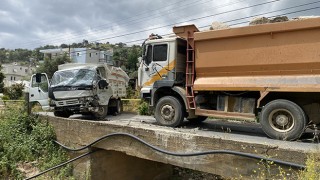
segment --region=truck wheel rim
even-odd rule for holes
[[[163,105],[160,112],[161,112],[161,116],[165,119],[164,120],[168,121],[172,121],[174,117],[175,111],[173,107],[174,106],[169,105],[168,103],[167,105]]]
[[[271,112],[268,118],[269,122],[269,123],[273,129],[279,132],[288,132],[293,128],[295,124],[294,121],[295,121],[294,117],[291,112],[285,109],[276,109]]]
[[[96,112],[100,115],[103,115],[105,110],[103,107],[99,107],[98,112]]]

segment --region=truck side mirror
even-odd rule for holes
[[[108,84],[106,80],[102,79],[101,81],[100,79],[98,83],[99,89],[103,89],[108,87],[109,84]]]
[[[41,73],[36,73],[36,83],[41,83]]]

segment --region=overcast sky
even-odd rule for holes
[[[12,49],[19,48],[26,48],[31,49],[49,44],[58,45],[63,43],[67,44],[75,42],[82,42],[84,38],[90,42],[109,42],[113,43],[122,42],[129,45],[138,44],[151,33],[164,34],[172,33],[172,27],[175,25],[194,24],[203,30],[208,29],[208,25],[215,21],[224,22],[232,26],[242,26],[247,25],[252,16],[271,16],[289,13],[288,17],[320,15],[320,4],[319,0],[249,0],[226,0],[222,1],[214,0],[133,0],[25,0],[0,0],[0,48]],[[308,3],[314,3],[309,5],[301,6]]]

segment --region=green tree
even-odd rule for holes
[[[135,46],[135,45],[131,47],[128,54],[127,63],[127,69],[131,71],[132,73],[132,71],[136,71],[137,69],[138,58],[141,54],[141,47],[139,46]]]
[[[0,50],[0,63],[2,63],[6,61],[7,59],[6,53],[7,53],[6,49],[2,48]]]
[[[8,56],[9,63],[10,62],[29,62],[29,60],[32,54],[32,51],[27,49],[17,49],[13,50],[10,50]]]
[[[68,48],[70,46],[66,44],[62,44],[61,43],[60,48]]]
[[[36,72],[41,73],[46,73],[48,76],[48,78],[51,78],[54,73],[54,72],[58,70],[58,65],[67,63],[71,62],[70,58],[66,55],[68,54],[64,54],[63,56],[59,56],[53,59],[49,60],[50,59],[46,59],[45,58],[44,63],[40,64],[41,65],[37,68]]]
[[[39,61],[42,60],[44,55],[42,55],[44,54],[40,52],[41,48],[37,48],[33,50],[32,53],[32,57],[35,61]]]
[[[9,99],[14,100],[20,99],[23,95],[23,90],[25,86],[23,83],[18,83],[20,84],[13,84],[13,85],[9,87],[5,87],[3,92],[4,96],[8,97]]]
[[[2,71],[2,67],[0,64],[0,93],[3,93],[4,88],[4,84],[3,79],[4,81],[5,76],[2,72],[1,69]]]

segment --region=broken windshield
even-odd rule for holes
[[[60,71],[55,72],[52,78],[51,86],[91,86],[94,79],[95,79],[96,75],[96,71],[93,69],[74,69],[70,70],[66,70]]]

